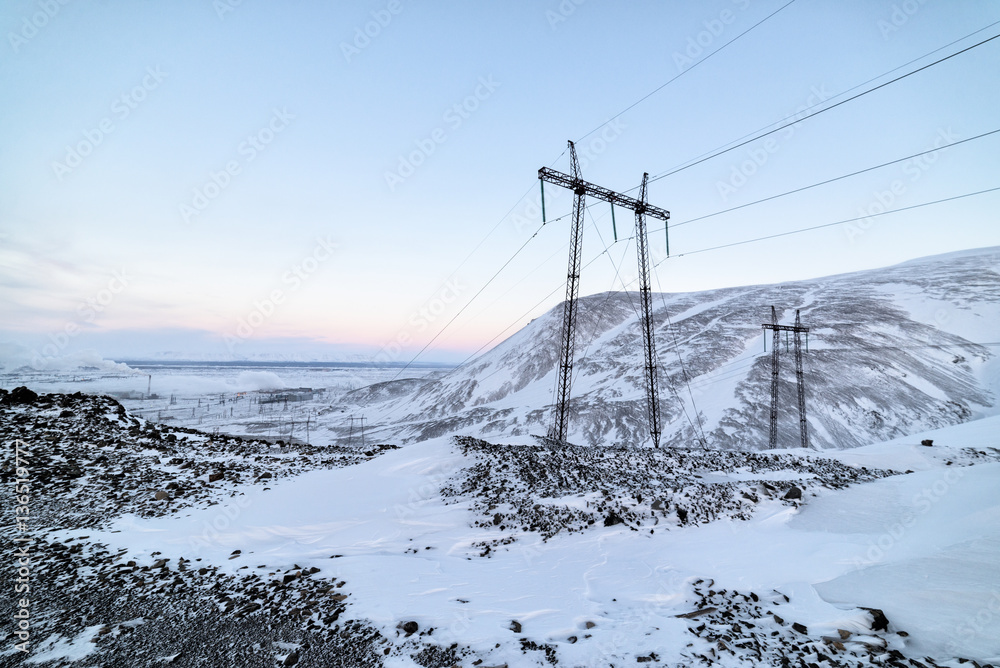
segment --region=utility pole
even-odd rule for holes
[[[644,173],[639,200],[585,181],[581,177],[579,164],[574,143],[570,140],[569,145],[572,174],[568,175],[546,167],[539,169],[538,174],[543,190],[543,220],[544,216],[544,183],[548,182],[572,190],[574,197],[567,280],[566,299],[563,306],[563,323],[560,340],[559,365],[557,369],[557,391],[554,424],[550,432],[550,437],[561,442],[566,440],[576,329],[585,195],[611,203],[612,208],[616,205],[635,212],[638,257],[643,305],[642,322],[644,349],[644,374],[646,382],[649,429],[655,446],[659,446],[660,422],[656,360],[649,291],[649,266],[644,217],[650,216],[667,222],[670,216],[668,211],[648,204],[646,190],[649,175]]]
[[[801,345],[801,333],[805,332],[808,336],[809,328],[801,325],[799,310],[796,310],[795,325],[779,325],[775,307],[771,306],[772,315],[771,322],[762,325],[763,329],[773,330],[772,345],[771,401],[770,412],[769,449],[777,448],[777,408],[779,369],[780,332],[784,331],[793,333],[795,357],[801,446],[807,448],[808,444],[802,352]]]
[[[364,423],[366,418],[363,416],[356,418],[353,416],[350,417],[351,423],[351,428],[349,440],[349,444],[353,444],[353,438],[354,420],[356,419],[359,421],[360,427],[361,442],[362,448],[365,446]]]

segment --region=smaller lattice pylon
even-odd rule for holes
[[[771,322],[762,324],[763,329],[769,329],[773,331],[772,342],[772,357],[771,370],[769,444],[770,449],[777,447],[777,422],[779,363],[780,331],[793,332],[795,356],[801,447],[808,447],[808,436],[805,407],[805,397],[801,337],[801,332],[808,334],[809,328],[801,325],[799,310],[796,310],[796,319],[794,325],[779,325],[776,310],[772,305],[771,310]]]

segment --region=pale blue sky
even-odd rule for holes
[[[585,178],[620,191],[637,186],[643,172],[664,172],[998,21],[1000,4],[986,1],[796,1],[716,55],[704,58],[788,1],[636,2],[286,2],[203,0],[167,3],[12,0],[0,8],[0,184],[0,337],[52,354],[91,346],[109,357],[134,357],[165,350],[224,355],[259,351],[368,352],[398,341],[403,362],[451,319],[538,228],[536,170],[544,164],[568,171],[566,139],[581,139]],[[1000,38],[777,134],[650,184],[650,202],[672,211],[673,224],[1000,128]],[[940,252],[1000,244],[998,192],[890,216],[661,262],[653,289],[677,291],[796,279],[879,266]],[[999,186],[1000,133],[929,156],[935,161],[897,165],[675,229],[670,238],[672,254],[854,217],[884,200],[892,209]],[[423,357],[457,360],[514,323],[509,333],[562,300],[569,221],[564,218],[545,227]],[[612,242],[608,207],[596,203],[584,237],[586,262]],[[618,288],[612,262],[602,257],[584,272],[583,294]],[[999,33],[997,25],[894,73],[900,74]],[[609,252],[629,279],[635,275],[634,246],[622,241]],[[546,192],[549,218],[568,214],[571,198],[552,189]],[[696,66],[601,130],[584,135],[692,65]],[[627,211],[616,212],[620,238],[632,227]],[[663,258],[661,231],[651,237],[655,260]],[[421,163],[411,171],[399,162],[412,156]]]

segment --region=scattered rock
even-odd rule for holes
[[[208,480],[209,484],[215,482],[224,478],[224,473],[215,473],[209,474]]]
[[[510,623],[509,629],[516,634],[520,634],[522,630],[522,625],[517,621],[515,620]]]
[[[605,517],[604,522],[604,526],[608,527],[623,523],[624,521],[621,517],[616,514],[612,512]]]
[[[12,404],[34,404],[38,399],[38,394],[31,390],[25,386],[19,386],[10,392],[9,399]]]
[[[925,439],[921,441],[921,445],[923,446],[932,447],[933,445],[933,439]]]
[[[417,622],[411,620],[403,623],[399,628],[400,628],[405,632],[408,637],[419,630],[419,626]]]
[[[861,609],[867,610],[872,616],[873,620],[871,629],[875,631],[888,631],[888,620],[881,609],[865,608]]]
[[[156,500],[159,501],[165,500],[171,498],[168,492],[161,490],[156,492],[155,497]]]
[[[802,499],[802,490],[796,486],[792,486],[786,493],[783,497],[783,499],[789,500]]]
[[[715,612],[717,609],[715,606],[706,608],[686,613],[675,615],[675,617],[679,618],[690,619]]]
[[[808,635],[808,630],[806,626],[796,622],[792,624],[792,629],[804,635]]]

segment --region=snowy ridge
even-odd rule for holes
[[[770,351],[765,356],[762,323],[769,320],[771,304],[777,306],[781,323],[793,322],[796,307],[810,332],[805,363],[807,410],[812,445],[822,448],[848,448],[996,414],[1000,395],[1000,367],[995,346],[978,345],[1000,339],[1000,247],[921,259],[892,267],[813,280],[691,293],[654,295],[665,445],[695,445],[703,432],[710,447],[756,449],[767,444],[770,371]],[[557,306],[487,353],[432,382],[371,398],[362,403],[383,439],[416,441],[456,432],[487,438],[544,434],[550,425],[562,308]],[[607,293],[581,297],[569,440],[580,444],[648,443],[635,294]],[[782,346],[779,397],[779,446],[792,448],[799,443],[793,355]]]

